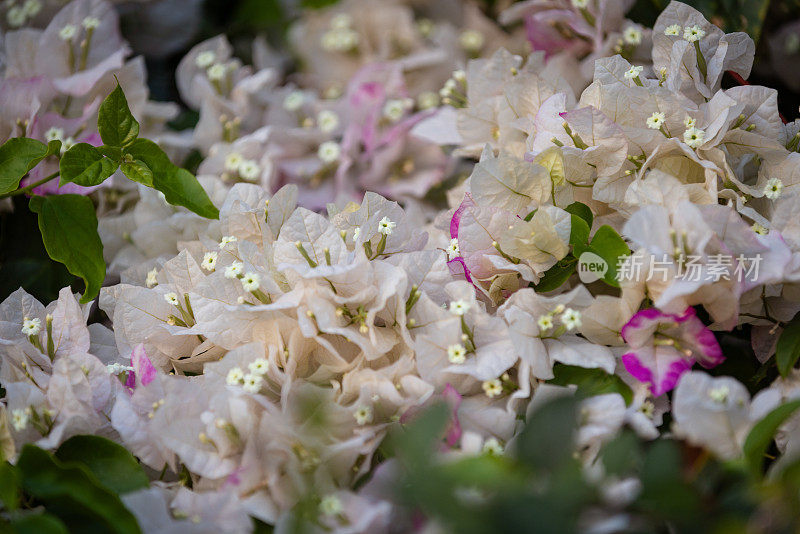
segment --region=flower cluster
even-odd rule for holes
[[[160,480],[124,501],[140,520],[155,506],[172,511],[148,522],[153,531],[183,528],[186,516],[220,532],[249,532],[251,517],[288,530],[298,509],[310,503],[319,528],[334,532],[393,532],[420,526],[387,487],[402,480],[380,447],[389,432],[412,422],[432,404],[447,404],[449,419],[436,461],[507,453],[536,407],[552,397],[580,394],[575,456],[594,478],[599,451],[627,426],[643,440],[671,434],[727,460],[741,457],[748,432],[774,407],[800,396],[800,374],[790,369],[753,397],[739,380],[705,373],[726,360],[721,337],[742,329],[760,363],[769,362],[782,328],[791,334],[800,305],[800,195],[800,121],[782,122],[774,90],[752,85],[722,88],[725,71],[748,77],[755,45],[745,33],[726,34],[685,3],[671,2],[650,31],[623,19],[630,2],[523,1],[507,9],[500,21],[521,20],[533,52],[525,55],[515,32],[504,32],[469,3],[450,21],[397,2],[350,0],[301,16],[288,35],[304,69],[288,83],[278,54],[256,39],[252,66],[242,64],[223,35],[192,47],[177,67],[177,85],[185,104],[200,113],[196,128],[179,134],[162,131],[167,110],[148,104],[141,59],[128,60],[112,6],[100,0],[73,0],[42,29],[11,30],[6,36],[0,111],[0,139],[23,134],[41,139],[101,144],[95,126],[100,96],[116,76],[131,97],[131,109],[173,157],[200,151],[199,180],[219,209],[219,219],[209,220],[168,204],[156,190],[101,191],[99,229],[114,282],[103,288],[98,305],[109,321],[86,324],[91,314],[67,288],[47,307],[20,289],[0,304],[0,456],[13,458],[27,442],[52,450],[74,434],[102,434],[124,445]],[[780,428],[777,450],[792,459],[799,439],[796,417]],[[39,15],[30,2],[8,13],[8,25],[18,28]],[[753,277],[733,277],[743,258],[758,256],[760,269]],[[638,276],[632,267],[656,262],[663,277]],[[601,393],[586,395],[578,376],[602,381]],[[591,261],[606,267],[590,281],[581,269]],[[434,185],[445,193],[439,207],[429,198]],[[683,277],[690,256],[698,277]]]

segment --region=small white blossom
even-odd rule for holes
[[[208,271],[214,271],[218,257],[218,253],[212,251],[204,254],[203,261],[202,259],[201,266],[202,268]]]
[[[696,128],[692,126],[685,131],[683,137],[685,143],[689,146],[693,148],[697,148],[701,146],[704,142],[705,134],[704,130]]]
[[[24,410],[20,409],[16,409],[11,412],[11,422],[13,427],[15,431],[19,432],[24,430],[27,426],[29,418],[28,413]]]
[[[157,268],[153,268],[152,270],[148,271],[147,276],[146,274],[145,284],[148,288],[152,288],[158,284],[157,280],[158,270]]]
[[[448,260],[460,256],[460,250],[457,238],[452,238],[449,245],[445,250],[448,257]]]
[[[244,160],[244,158],[241,153],[237,152],[230,152],[225,156],[224,166],[227,171],[234,172],[238,172],[240,166]]]
[[[21,26],[26,22],[27,16],[23,7],[17,6],[13,6],[8,9],[6,15],[6,19],[10,27],[17,28]]]
[[[341,153],[341,148],[339,144],[333,141],[326,141],[319,146],[317,153],[318,158],[326,164],[330,164],[339,160]]]
[[[449,310],[452,314],[460,316],[464,315],[468,312],[470,308],[470,303],[460,299],[455,301],[451,301],[449,305]]]
[[[382,113],[385,118],[393,122],[398,121],[403,115],[405,113],[406,107],[404,100],[396,99],[388,99],[383,107]]]
[[[77,32],[77,27],[72,24],[66,24],[59,32],[59,36],[62,40],[67,41],[72,39],[76,36]]]
[[[625,43],[633,45],[637,45],[641,44],[643,36],[642,31],[638,28],[634,26],[628,26],[623,32],[623,39]]]
[[[167,303],[174,305],[179,305],[179,301],[178,296],[175,292],[171,292],[164,295],[164,298]]]
[[[61,141],[64,139],[65,133],[62,128],[54,127],[50,127],[45,134],[45,138],[48,142],[56,140]]]
[[[665,121],[665,114],[661,112],[655,112],[647,119],[646,123],[647,127],[653,129],[657,130],[661,128]]]
[[[682,28],[679,24],[673,24],[665,28],[664,33],[667,36],[676,36],[680,35]]]
[[[242,387],[246,392],[255,394],[259,392],[263,384],[264,380],[262,376],[255,374],[250,373],[244,376],[243,381]]]
[[[214,64],[216,60],[216,56],[215,52],[209,50],[201,52],[197,55],[195,62],[198,67],[204,69],[208,68]]]
[[[373,418],[373,411],[371,407],[365,405],[359,407],[353,414],[356,421],[359,425],[364,425],[372,422]]]
[[[225,77],[227,73],[227,69],[225,65],[220,63],[216,63],[210,67],[206,70],[206,74],[211,81],[222,81]]]
[[[327,495],[321,499],[319,506],[320,513],[326,516],[334,516],[340,514],[343,510],[343,506],[340,499],[334,495]]]
[[[41,320],[38,318],[34,318],[30,319],[26,317],[23,321],[23,325],[21,331],[24,335],[29,336],[36,335],[40,332],[41,328]]]
[[[317,116],[317,121],[320,131],[327,133],[333,132],[340,124],[339,116],[335,112],[328,110],[321,110]]]
[[[227,245],[235,242],[238,241],[237,237],[233,236],[223,236],[219,244],[219,249],[224,249]]]
[[[727,401],[730,391],[727,385],[722,385],[715,388],[711,388],[708,393],[710,399],[718,403],[723,404]]]
[[[262,376],[268,373],[269,365],[269,361],[263,358],[259,358],[254,361],[248,365],[248,369],[251,374]]]
[[[437,107],[440,102],[439,96],[435,93],[430,91],[426,91],[419,94],[417,98],[417,104],[420,109],[425,110]]]
[[[28,17],[34,17],[40,12],[42,8],[42,4],[40,0],[26,0],[23,6],[23,10]]]
[[[588,0],[572,0],[572,6],[578,9],[583,9],[587,7],[588,5]]]
[[[552,315],[546,314],[548,315],[543,315],[539,317],[537,321],[537,325],[539,326],[540,330],[550,330],[553,326],[553,322]]]
[[[483,47],[485,42],[485,38],[483,34],[476,30],[464,30],[459,36],[459,42],[462,47],[463,48],[468,51],[475,52],[480,51]]]
[[[765,197],[771,200],[775,200],[780,197],[784,186],[783,182],[779,179],[775,177],[768,179],[763,191]]]
[[[241,280],[242,286],[245,291],[256,291],[260,286],[260,277],[257,273],[251,272],[247,272]]]
[[[691,128],[695,126],[696,124],[696,119],[692,118],[691,116],[687,115],[684,120],[684,126],[687,128]]]
[[[697,25],[692,26],[684,28],[683,37],[686,41],[693,42],[699,41],[701,39],[706,35],[706,32]]]
[[[576,328],[580,328],[582,324],[581,317],[581,313],[578,311],[570,308],[566,308],[560,317],[561,321],[568,330],[572,330]]]
[[[226,383],[229,385],[239,385],[244,379],[244,374],[241,368],[237,367],[233,367],[235,368],[230,369],[226,377]]]
[[[447,350],[448,354],[448,359],[451,363],[456,364],[461,364],[465,362],[466,358],[466,350],[464,346],[460,344],[452,344],[454,345],[449,345]]]
[[[241,275],[243,270],[243,264],[240,262],[234,262],[227,267],[225,271],[224,276],[229,279],[234,279]]]
[[[769,231],[766,227],[756,222],[751,227],[751,228],[754,232],[755,233],[759,235],[766,235],[770,232]]]
[[[124,372],[130,372],[134,370],[133,366],[128,366],[114,362],[116,363],[108,364],[106,367],[107,372],[112,375],[118,375]]]
[[[483,452],[492,455],[502,455],[504,451],[503,447],[497,439],[493,437],[489,437],[484,443],[483,448]]]
[[[330,23],[330,27],[333,29],[347,29],[351,27],[352,23],[352,18],[350,14],[344,13],[339,13],[331,18]]]
[[[642,71],[643,71],[643,67],[641,66],[632,66],[629,70],[625,72],[624,77],[627,79],[633,79],[638,78]]]
[[[496,378],[482,382],[482,388],[484,392],[489,398],[493,398],[502,394],[503,390],[502,384],[500,380]]]
[[[300,91],[293,91],[284,98],[283,103],[283,107],[288,111],[297,111],[302,106],[305,101],[305,95]]]
[[[238,169],[238,173],[240,177],[246,180],[252,181],[258,179],[261,173],[261,169],[259,165],[253,160],[245,160],[240,163]]]
[[[96,17],[90,16],[86,16],[82,21],[82,25],[86,30],[92,29],[96,29],[100,24],[100,19]]]
[[[378,231],[382,234],[388,236],[392,234],[393,230],[397,225],[387,217],[383,217],[379,222],[378,227]]]

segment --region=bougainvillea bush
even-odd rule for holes
[[[800,199],[800,122],[780,115],[778,91],[749,82],[760,27],[726,32],[690,6],[673,0],[650,21],[637,19],[630,0],[531,0],[487,8],[474,3],[346,0],[317,9],[285,6],[293,20],[276,39],[215,36],[191,46],[173,70],[179,104],[150,100],[145,60],[133,50],[181,49],[181,29],[196,23],[198,3],[151,2],[122,8],[104,0],[10,0],[0,6],[0,208],[26,244],[41,244],[49,259],[35,264],[23,253],[3,251],[5,283],[34,268],[0,304],[0,520],[3,532],[281,532],[393,533],[576,532],[796,532],[800,525]],[[156,28],[122,36],[121,8]],[[44,279],[64,281],[52,303]]]

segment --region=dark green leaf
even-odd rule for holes
[[[554,472],[560,469],[564,464],[572,459],[575,432],[577,417],[577,401],[572,395],[553,399],[537,409],[529,418],[525,427],[517,439],[517,455],[520,460],[535,470],[545,470]]]
[[[571,275],[575,272],[578,260],[570,255],[558,262],[546,272],[534,288],[536,292],[545,292],[552,291],[558,288],[568,280]]]
[[[36,140],[27,138],[11,138],[0,147],[0,194],[5,194],[16,190],[23,177],[50,153],[48,145]]]
[[[586,222],[587,226],[591,228],[593,221],[593,214],[591,210],[587,205],[580,202],[574,202],[566,207],[565,211],[574,215],[576,215]]]
[[[629,430],[625,430],[619,434],[610,442],[605,445],[601,451],[601,456],[604,468],[609,475],[615,475],[621,477],[629,475],[637,470],[642,459],[642,454],[640,441],[636,434]]]
[[[65,265],[70,273],[83,279],[87,287],[80,302],[88,302],[96,297],[105,278],[105,262],[103,256],[103,246],[97,232],[97,220],[93,203],[89,198],[79,195],[55,195],[46,197],[36,196],[30,200],[30,209],[37,213],[39,227],[46,250],[51,258]]]
[[[20,497],[19,484],[19,477],[16,468],[8,462],[0,463],[0,501],[7,510],[16,510],[18,506]]]
[[[576,245],[574,248],[574,254],[578,257],[586,251],[593,252],[605,260],[608,265],[608,269],[603,278],[606,283],[615,287],[619,287],[619,283],[617,280],[617,266],[620,258],[630,254],[630,249],[620,235],[611,227],[607,225],[602,225],[595,233],[589,245],[585,246]]]
[[[147,487],[149,483],[146,474],[135,458],[123,447],[107,439],[98,436],[80,435],[71,438],[64,442],[56,451],[55,456],[63,462],[78,462],[87,467],[103,485],[115,492],[121,494]]]
[[[61,519],[71,531],[90,532],[106,532],[122,534],[138,534],[140,530],[135,518],[114,493],[100,484],[94,476],[78,464],[68,464],[60,462],[44,451],[32,445],[25,445],[18,460],[17,466],[22,474],[23,487],[31,495],[44,504],[47,510]]]
[[[118,83],[117,86],[108,97],[104,100],[99,109],[98,120],[98,130],[104,143],[114,147],[124,147],[130,145],[137,137],[139,133],[139,124],[131,113],[125,95]]]
[[[125,176],[131,180],[145,185],[151,187],[153,186],[153,174],[149,167],[141,160],[134,160],[131,162],[123,162],[120,167],[121,170]]]
[[[800,314],[796,316],[786,325],[779,338],[776,347],[776,360],[779,372],[782,377],[787,377],[797,362],[800,357]]]
[[[71,182],[83,186],[95,186],[100,184],[114,173],[118,167],[116,163],[106,157],[96,148],[86,143],[78,143],[66,151],[60,161],[61,185]]]
[[[195,176],[184,169],[175,167],[173,172],[161,174],[154,173],[153,180],[153,186],[164,194],[167,201],[173,205],[183,206],[203,217],[211,219],[218,219],[219,211],[213,204]]]
[[[560,386],[574,385],[578,386],[578,394],[586,397],[610,393],[619,393],[625,400],[626,404],[630,404],[633,399],[633,393],[629,386],[617,375],[610,375],[601,369],[593,368],[586,368],[556,363],[553,368],[554,378],[547,382]]]
[[[747,464],[753,474],[760,474],[765,452],[774,439],[775,434],[780,426],[800,407],[800,398],[786,403],[774,409],[754,426],[749,433],[746,439],[743,447],[744,457]]]
[[[17,519],[12,522],[13,531],[17,534],[68,534],[68,530],[65,524],[55,516],[44,512],[41,513],[26,515]]]
[[[570,244],[574,247],[588,244],[590,228],[582,218],[572,213],[571,218],[571,223]]]
[[[164,193],[167,202],[173,205],[183,206],[204,217],[215,219],[219,216],[218,210],[212,203],[194,175],[185,170],[173,165],[164,151],[154,142],[144,139],[138,139],[124,152],[135,160],[143,162],[152,172],[152,187]]]
[[[146,164],[153,174],[162,174],[170,172],[175,167],[165,152],[154,142],[147,139],[138,139],[126,148],[124,152],[126,159],[138,160]]]
[[[122,148],[112,146],[102,145],[96,148],[101,153],[114,161],[120,161],[122,156]]]

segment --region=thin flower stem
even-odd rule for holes
[[[0,195],[0,199],[11,197],[27,193],[39,186],[44,184],[60,176],[60,171],[56,171],[56,172],[38,181],[23,188],[18,189],[12,192]]]

